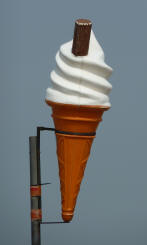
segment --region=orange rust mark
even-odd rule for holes
[[[32,209],[31,212],[31,219],[34,220],[41,220],[42,218],[42,210],[40,209]]]
[[[37,196],[41,196],[41,186],[39,185],[37,186],[31,186],[30,188],[30,192],[32,197]]]

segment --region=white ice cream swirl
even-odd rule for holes
[[[52,101],[66,104],[89,105],[97,105],[110,106],[109,98],[108,95],[112,88],[111,84],[107,80],[112,72],[112,68],[105,64],[104,59],[104,55],[103,51],[101,47],[97,41],[92,30],[90,40],[88,55],[86,56],[76,56],[72,54],[72,41],[69,42],[62,45],[56,55],[56,69],[51,72],[51,78],[52,88],[48,88],[46,92],[46,99]]]

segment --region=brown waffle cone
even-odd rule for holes
[[[73,216],[77,198],[80,189],[80,185],[83,177],[84,176],[84,172],[88,158],[89,157],[92,143],[95,136],[87,136],[75,135],[56,133],[57,147],[57,153],[59,166],[60,186],[61,190],[62,208],[62,217],[64,221],[69,222]],[[74,105],[68,104],[57,103],[50,101],[46,100],[47,104],[52,107],[52,115],[54,122],[56,130],[67,132],[86,133],[91,133],[95,132],[99,124],[102,119],[103,112],[109,109],[109,107],[99,106]]]

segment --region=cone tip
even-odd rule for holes
[[[62,218],[64,221],[65,222],[70,222],[72,220],[73,216],[73,214],[62,213]]]

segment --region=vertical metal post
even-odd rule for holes
[[[37,145],[41,143],[37,141],[37,136],[31,136],[30,138],[29,136],[30,155],[30,184],[31,204],[31,225],[32,241],[32,245],[41,245],[40,225],[41,220],[42,221],[41,202],[41,179],[40,160],[40,147],[41,146]]]

